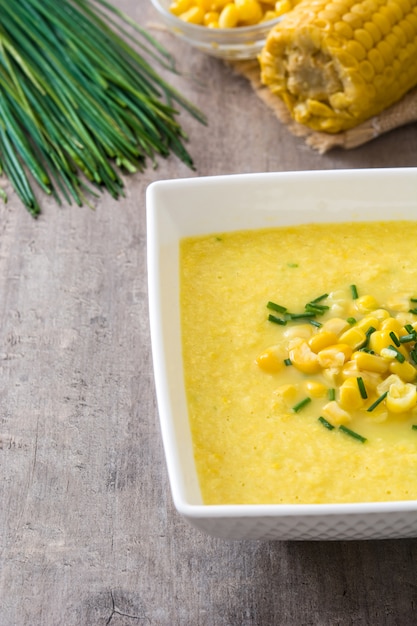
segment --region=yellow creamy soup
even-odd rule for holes
[[[182,332],[186,390],[197,470],[205,503],[311,503],[417,499],[417,222],[319,224],[219,234],[185,239],[181,242],[180,267]]]

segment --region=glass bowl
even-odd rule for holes
[[[210,28],[185,22],[170,12],[169,7],[171,0],[150,0],[159,14],[163,22],[172,33],[185,41],[193,47],[209,55],[230,60],[240,60],[255,59],[261,51],[265,43],[268,34],[273,27],[281,20],[283,16],[251,26],[231,28]]]

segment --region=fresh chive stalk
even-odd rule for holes
[[[311,398],[309,397],[307,397],[305,398],[292,407],[292,410],[297,413],[302,410],[305,406],[311,402]]]
[[[94,189],[107,192],[117,200],[124,194],[123,175],[143,171],[149,159],[156,167],[158,158],[174,154],[188,166],[194,168],[192,159],[185,147],[187,137],[177,118],[182,108],[202,123],[206,123],[205,116],[164,79],[154,66],[174,71],[174,59],[153,37],[122,12],[105,0],[22,0],[15,2],[0,0],[0,157],[1,167],[15,191],[31,214],[36,216],[40,211],[33,184],[54,197],[57,202],[87,203],[87,195],[96,196]],[[126,26],[134,30],[134,36],[128,32]]]
[[[374,401],[374,403],[369,406],[367,410],[367,412],[372,412],[386,397],[388,393],[388,391],[386,391]]]
[[[401,345],[399,340],[395,332],[393,331],[392,330],[389,334],[389,335],[396,347],[398,347]]]
[[[350,288],[352,299],[358,299],[358,292],[357,288],[355,284],[352,284],[350,287]]]
[[[354,431],[343,425],[339,425],[339,430],[357,440],[363,443],[364,443],[368,440],[366,438]]]
[[[357,377],[357,382],[361,397],[364,399],[368,398],[368,396],[364,382],[362,377]]]
[[[284,313],[287,311],[287,308],[274,302],[270,301],[267,304],[267,308],[271,309],[269,310],[274,310],[275,312]]]
[[[268,317],[268,321],[275,323],[279,325],[285,325],[287,324],[287,320],[283,319],[271,314],[269,314]]]
[[[396,346],[391,345],[387,346],[394,352],[396,353],[395,356],[396,360],[398,360],[398,362],[402,363],[406,360],[405,359],[404,355],[400,352],[398,350],[396,347]]]
[[[334,388],[329,388],[328,391],[328,397],[330,401],[334,401],[336,396],[336,392]]]
[[[415,333],[409,333],[411,334],[404,335],[400,337],[399,336],[399,340],[400,344],[409,342],[414,341],[417,339],[417,337]]]
[[[336,427],[332,424],[322,416],[321,415],[318,419],[318,420],[323,426],[329,430],[332,430]]]

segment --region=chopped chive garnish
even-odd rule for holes
[[[307,319],[315,316],[315,313],[307,312],[303,313],[298,313],[292,314],[290,313],[285,316],[290,320],[305,319]]]
[[[411,426],[412,430],[417,430],[417,424],[414,424]]]
[[[363,348],[359,348],[358,351],[366,352],[366,353],[375,355],[376,354],[374,350],[371,349],[366,347],[361,347]]]
[[[407,330],[408,333],[412,333],[415,332],[413,326],[411,324],[407,324],[403,327]]]
[[[324,427],[330,430],[332,430],[336,427],[333,425],[324,418],[325,417],[320,416],[318,419]]]
[[[287,321],[285,319],[279,318],[271,314],[268,317],[268,321],[281,325],[286,325],[287,323]]]
[[[358,299],[358,293],[356,285],[354,285],[354,284],[350,286],[351,293],[352,297],[352,299]]]
[[[368,407],[367,412],[372,412],[386,397],[388,393],[388,391],[386,391],[378,398],[377,399],[373,404]]]
[[[365,385],[363,380],[362,377],[357,377],[357,383],[359,388],[360,394],[363,399],[365,399],[368,397]]]
[[[328,397],[330,401],[334,401],[336,396],[336,393],[334,388],[330,388],[329,390],[328,388]]]
[[[415,349],[410,352],[410,357],[414,364],[417,365],[417,353],[416,349]]]
[[[284,362],[285,366],[291,366],[292,364],[292,362],[290,358],[286,358],[285,360],[284,358]]]
[[[292,410],[297,413],[298,412],[304,408],[307,404],[311,402],[311,398],[309,397],[307,397],[292,407]]]
[[[348,317],[346,321],[351,325],[357,324],[356,323],[357,320],[353,317]]]
[[[417,302],[417,297],[411,297],[410,300],[412,302]]]
[[[323,324],[317,320],[311,319],[310,318],[309,323],[312,325],[318,328],[322,327]]]
[[[287,263],[287,266],[291,268],[297,268],[299,266],[298,263]]]
[[[311,304],[315,304],[319,302],[328,297],[328,295],[330,294],[326,293],[310,301]]]
[[[371,334],[373,334],[376,330],[376,328],[372,326],[370,326],[365,333],[368,338],[369,338]]]
[[[277,312],[281,313],[285,313],[287,310],[287,308],[276,303],[269,301],[267,304],[267,308],[268,308]]]
[[[414,309],[409,309],[409,312],[413,314],[416,314],[417,316],[417,308],[412,308]]]
[[[390,345],[388,348],[396,352],[395,358],[401,363],[405,362],[405,358],[403,354],[399,352],[395,346]]]
[[[310,303],[305,304],[305,310],[308,311],[316,313],[321,315],[325,313],[329,308],[328,306],[322,305],[318,305]]]
[[[396,347],[400,346],[400,342],[397,336],[394,331],[390,331],[392,332],[388,333]]]
[[[409,333],[411,334],[404,335],[399,338],[399,342],[401,343],[405,343],[416,340],[417,338],[416,334],[414,333]]]
[[[343,425],[339,425],[339,430],[340,430],[346,434],[364,443],[367,441],[366,438],[355,432]]]

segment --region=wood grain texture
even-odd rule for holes
[[[168,79],[208,114],[209,126],[204,128],[185,114],[180,115],[197,169],[193,173],[173,157],[126,180],[126,198],[118,203],[104,194],[93,209],[70,206],[57,207],[50,198],[43,201],[43,213],[37,221],[30,217],[12,192],[9,203],[0,209],[0,626],[127,626],[138,624],[169,626],[277,625],[282,626],[407,626],[417,623],[417,540],[362,542],[227,542],[208,538],[186,524],[173,509],[160,439],[153,380],[148,323],[146,260],[145,192],[148,184],[157,179],[244,172],[404,166],[417,166],[417,126],[413,124],[390,133],[361,148],[318,155],[287,131],[255,96],[249,84],[222,62],[199,54],[154,26],[158,17],[147,0],[119,0],[115,3],[146,27],[175,54],[182,74]]]

